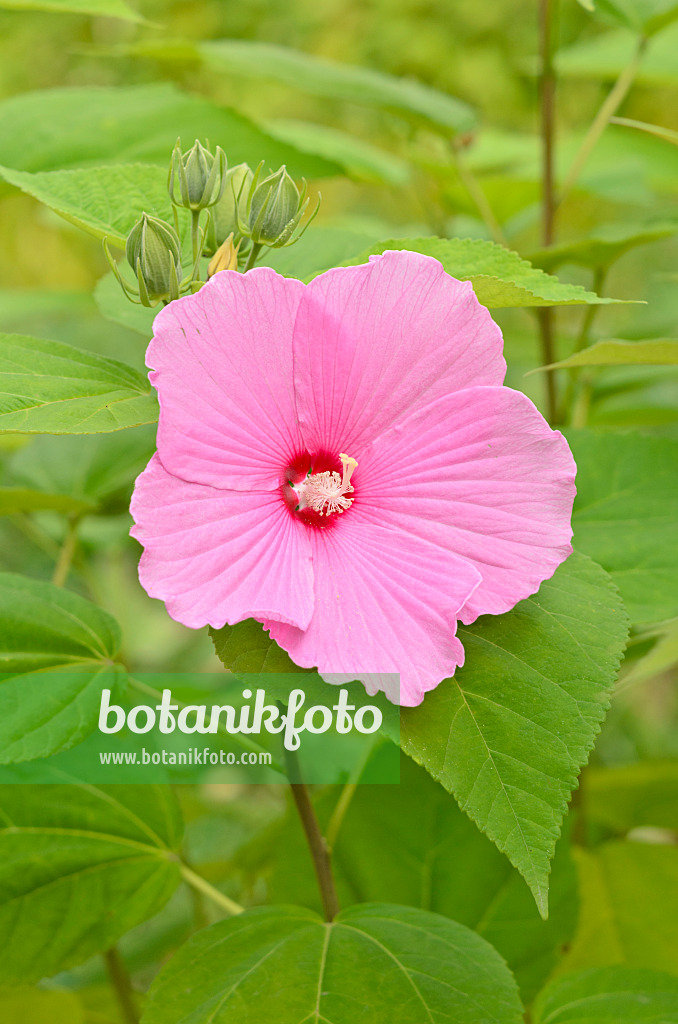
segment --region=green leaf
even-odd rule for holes
[[[350,228],[314,226],[296,243],[290,247],[269,250],[261,262],[270,266],[283,275],[307,281],[333,267],[355,258],[368,246],[376,241],[375,234]]]
[[[309,702],[325,703],[333,691],[315,670],[301,669],[294,664],[287,653],[274,642],[258,621],[251,619],[216,630],[210,627],[209,633],[215,647],[215,653],[228,671],[240,675],[271,673],[266,682],[266,696],[286,703],[291,689],[299,686],[299,677],[303,676],[303,688]],[[346,685],[350,703],[357,707],[371,705],[378,706],[382,713],[382,727],[380,731],[391,740],[397,741],[399,729],[399,709],[388,700],[382,692],[369,696],[360,682],[354,681]]]
[[[633,248],[675,235],[678,231],[678,223],[662,223],[651,225],[639,225],[635,226],[617,225],[602,226],[587,238],[537,251],[530,256],[531,261],[543,270],[549,272],[561,265],[569,263],[583,266],[593,269],[606,268]]]
[[[42,491],[28,488],[12,487],[0,487],[0,515],[5,515],[42,510],[51,510],[70,515],[79,516],[93,510],[95,506],[90,502],[62,494],[46,493]]]
[[[154,983],[143,1019],[144,1024],[225,1024],[237,1019],[240,1024],[274,1021],[278,1024],[323,1021],[341,1024],[443,1024],[520,1024],[521,1012],[514,981],[499,955],[481,938],[462,926],[432,913],[389,904],[368,904],[343,911],[329,925],[313,912],[291,907],[261,908],[221,922],[195,935],[178,953]]]
[[[659,633],[657,641],[648,652],[633,664],[629,671],[624,674],[624,683],[625,687],[635,683],[644,682],[666,672],[678,663],[678,620],[674,619],[665,623]]]
[[[109,948],[126,932],[159,911],[180,882],[179,862],[175,852],[181,837],[181,819],[171,787],[122,786],[6,785],[0,787],[0,953],[3,963],[3,978],[7,983],[36,980],[57,973]]]
[[[674,145],[678,145],[678,132],[665,127],[627,118],[615,117],[612,122],[618,125],[634,128],[667,141]]]
[[[635,434],[597,433],[581,430],[567,433],[578,466],[577,489],[573,519],[575,545],[602,565],[610,574],[621,593],[632,622],[655,622],[678,615],[678,594],[675,583],[678,566],[678,442]]]
[[[114,245],[124,248],[126,238],[142,211],[171,221],[171,207],[167,189],[167,173],[162,168],[146,164],[115,165],[59,171],[29,173],[0,166],[0,177],[35,198],[67,220],[97,238],[107,238]]]
[[[401,710],[401,742],[403,749],[455,796],[460,805],[521,872],[533,892],[540,912],[546,916],[549,867],[570,793],[589,754],[603,718],[626,639],[627,621],[619,598],[604,570],[576,552],[534,595],[503,616],[480,618],[475,625],[457,630],[466,652],[465,666],[431,692],[419,708]]]
[[[542,920],[524,880],[492,843],[475,826],[439,784],[409,758],[402,757],[399,786],[358,785],[337,837],[332,843],[333,867],[341,906],[362,902],[391,900],[441,914],[477,931],[503,955],[519,984],[524,1001],[529,1002],[548,977],[574,931],[577,910],[576,875],[567,844],[561,839],[553,865],[550,890],[551,911],[548,922]],[[254,892],[265,882],[269,902],[294,903],[321,911],[313,869],[295,808],[290,807],[287,816],[262,832],[236,855],[236,863]],[[341,792],[335,789],[318,794],[316,811],[326,831]],[[384,857],[384,850],[398,851],[396,856]]]
[[[532,1024],[678,1024],[678,979],[658,971],[621,968],[602,968],[569,974],[550,983],[540,995],[532,1011]]]
[[[115,18],[135,22],[143,21],[143,17],[123,0],[0,0],[0,8],[15,10],[29,10],[44,11],[52,13],[70,13]]]
[[[39,1024],[44,1021],[50,1024],[85,1024],[84,1007],[75,993],[64,990],[47,990],[23,987],[0,990],[0,1003],[3,1013],[3,1024]]]
[[[141,427],[110,434],[67,436],[40,436],[14,454],[7,462],[6,473],[9,481],[29,487],[50,496],[81,502],[87,512],[102,512],[108,514],[127,512],[133,481],[146,466],[155,449],[155,427]]]
[[[678,969],[675,952],[678,947],[678,849],[672,845],[614,841],[604,844],[593,851],[583,850],[575,851],[580,877],[580,917],[576,934],[564,964],[568,971],[587,967],[626,964],[633,967],[649,967],[675,974]]]
[[[678,341],[667,339],[634,342],[615,340],[600,341],[588,348],[575,353],[566,359],[538,368],[537,372],[545,370],[586,366],[649,365],[678,365]]]
[[[94,730],[98,720],[101,690],[105,686],[120,694],[126,678],[121,666],[115,663],[120,645],[120,633],[116,622],[105,612],[78,595],[53,585],[10,573],[1,573],[0,578],[0,750],[0,763],[6,764],[46,757],[74,746]]]
[[[362,181],[381,183],[402,187],[411,180],[411,168],[406,162],[393,154],[337,129],[324,125],[294,120],[281,119],[266,122],[266,128],[271,135],[279,140],[322,155],[329,160],[339,163],[355,178]]]
[[[63,88],[25,93],[0,101],[0,163],[16,170],[32,172],[62,169],[92,164],[142,161],[161,165],[165,173],[161,180],[166,194],[166,170],[178,135],[187,146],[197,137],[223,147],[231,166],[245,161],[255,167],[263,159],[273,167],[285,163],[293,176],[320,177],[340,173],[342,164],[313,153],[303,152],[291,141],[279,141],[237,111],[222,107],[202,97],[187,93],[168,83],[112,88]]]
[[[95,288],[94,297],[99,311],[104,318],[134,331],[150,341],[153,331],[153,323],[158,310],[130,302],[125,295],[118,281],[112,272],[110,272],[100,279]]]
[[[588,769],[582,796],[586,819],[624,834],[635,828],[647,826],[678,831],[678,762],[669,760],[651,760],[628,765]]]
[[[147,379],[125,364],[57,342],[18,335],[0,335],[0,432],[75,434],[107,432],[157,421],[157,400]]]
[[[10,482],[25,484],[49,495],[69,497],[86,505],[88,511],[127,512],[133,482],[156,450],[156,427],[136,427],[113,434],[94,434],[65,437],[44,436],[35,438],[12,456],[7,462],[6,473]]]
[[[596,10],[608,15],[615,21],[631,29],[636,33],[649,37],[665,28],[678,18],[678,3],[674,0],[594,0]]]
[[[131,51],[142,56],[186,60],[202,60],[215,70],[233,75],[268,79],[317,96],[385,109],[435,128],[447,136],[452,133],[469,131],[475,125],[475,113],[463,102],[414,80],[394,77],[365,67],[340,63],[291,49],[264,43],[241,40],[222,39],[194,44],[179,40],[152,41],[133,45]]]
[[[494,243],[483,240],[466,238],[443,239],[439,238],[415,238],[411,239],[391,239],[379,243],[343,265],[353,265],[366,262],[370,255],[382,253],[387,250],[410,250],[434,257],[440,261],[448,274],[461,280],[470,280],[479,301],[489,308],[547,306],[614,303],[622,300],[602,298],[577,285],[566,284],[536,268],[517,254]]]
[[[637,47],[637,34],[624,28],[580,41],[559,51],[556,56],[555,63],[558,74],[565,77],[573,77],[597,80],[611,80],[617,78],[632,60]],[[675,57],[678,40],[678,25],[673,24],[651,38],[641,59],[636,81],[640,83],[675,84],[678,74]]]
[[[261,672],[282,673],[299,673],[305,671],[294,664],[287,653],[274,642],[259,622],[253,619],[248,619],[231,626],[225,626],[218,630],[209,627],[209,632],[214,644],[216,655],[229,671],[236,673],[257,673]]]

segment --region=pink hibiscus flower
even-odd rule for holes
[[[301,667],[316,667],[332,683],[361,678],[370,694],[384,688],[391,700],[411,707],[463,663],[464,652],[455,627],[487,613],[501,614],[535,591],[569,554],[575,466],[567,444],[523,394],[502,386],[505,372],[500,331],[469,285],[450,278],[436,260],[404,250],[373,257],[367,265],[330,270],[307,285],[266,268],[218,274],[197,293],[169,304],[157,317],[147,359],[161,404],[157,453],[137,482],[132,502],[133,534],[144,546],[139,575],[148,594],[164,601],[171,616],[190,627],[221,626],[254,617]]]

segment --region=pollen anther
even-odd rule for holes
[[[353,473],[358,464],[354,458],[342,453],[339,456],[343,469],[342,475],[335,471],[326,471],[308,476],[303,482],[294,488],[300,499],[298,509],[309,508],[321,515],[329,516],[335,513],[341,514],[352,505],[353,499],[345,496],[354,490],[350,482]]]

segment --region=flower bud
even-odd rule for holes
[[[299,223],[308,204],[305,184],[301,193],[284,165],[277,171],[251,187],[247,210],[246,233],[253,243],[273,247],[280,247],[288,243]]]
[[[171,300],[179,297],[179,283],[181,279],[181,253],[180,242],[176,232],[170,225],[160,219],[144,214],[134,226],[128,236],[126,244],[126,258],[136,275],[142,304],[149,306],[161,299]]]
[[[240,235],[239,222],[246,220],[248,197],[253,178],[253,173],[247,164],[243,163],[227,170],[225,179],[223,195],[211,209],[205,249],[208,254],[214,253],[230,234]]]
[[[199,211],[213,205],[219,201],[224,191],[226,168],[226,158],[222,149],[218,146],[215,156],[197,140],[191,149],[184,153],[181,152],[180,140],[177,140],[170,166],[168,189],[174,205],[188,208],[194,211]]]
[[[234,236],[232,232],[217,250],[211,260],[208,267],[208,279],[212,277],[217,273],[226,270],[238,270],[238,251],[240,243],[234,246],[233,241]]]

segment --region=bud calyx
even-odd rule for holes
[[[174,205],[197,211],[211,207],[221,199],[224,191],[226,171],[226,157],[224,151],[218,146],[214,155],[196,139],[190,150],[182,154],[180,140],[177,140],[170,165],[168,188],[171,199]]]

